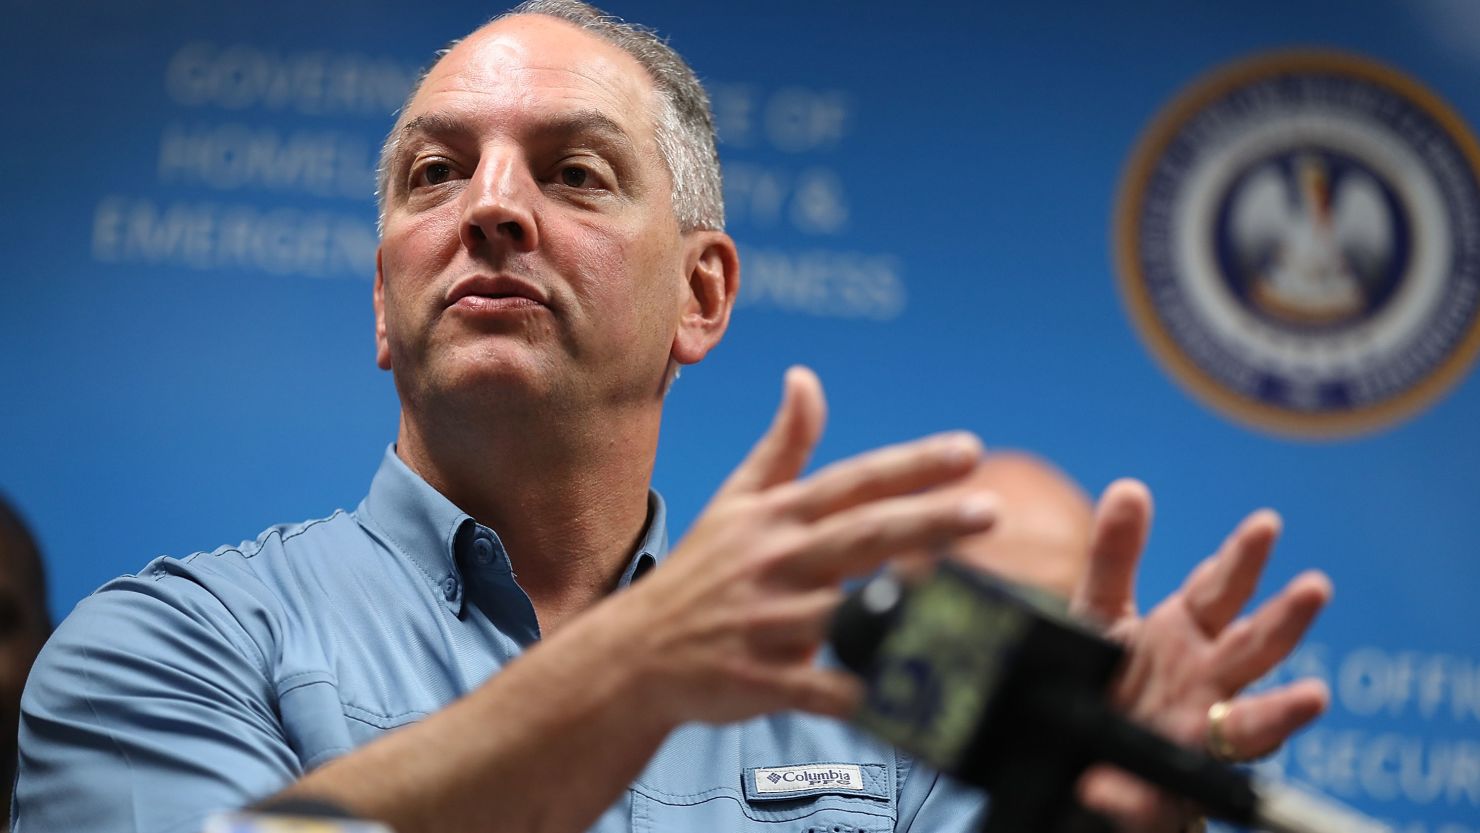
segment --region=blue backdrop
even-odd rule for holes
[[[1296,438],[1245,425],[1188,393],[1145,346],[1118,291],[1111,225],[1122,174],[1143,133],[1178,90],[1225,63],[1282,48],[1331,47],[1377,60],[1415,79],[1472,123],[1480,119],[1480,5],[1457,0],[1362,2],[933,3],[626,0],[611,10],[661,29],[711,86],[722,136],[730,225],[745,258],[741,305],[724,345],[673,389],[656,476],[680,532],[766,424],[786,365],[810,364],[828,387],[832,416],[821,461],[944,428],[970,427],[992,444],[1035,449],[1096,490],[1122,474],[1144,478],[1158,498],[1158,517],[1139,594],[1158,599],[1251,508],[1275,506],[1287,523],[1265,590],[1312,565],[1333,575],[1337,599],[1287,670],[1323,675],[1336,693],[1331,714],[1270,765],[1414,832],[1480,832],[1480,431],[1480,385],[1468,371],[1438,401],[1402,420],[1354,435]],[[375,242],[372,171],[376,149],[417,70],[438,47],[496,11],[477,3],[177,3],[87,4],[10,0],[0,62],[6,93],[0,233],[6,262],[0,318],[0,484],[33,523],[47,554],[58,615],[103,581],[163,553],[179,555],[255,536],[263,527],[356,505],[396,425],[391,379],[374,368],[370,292]]]

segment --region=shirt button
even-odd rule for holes
[[[473,543],[474,555],[475,564],[486,565],[492,561],[493,555],[493,546],[491,541],[483,537],[476,537]]]
[[[459,588],[459,583],[456,577],[450,576],[444,580],[443,584],[444,596],[449,601],[453,601],[457,599]]]

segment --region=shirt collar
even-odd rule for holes
[[[355,514],[362,524],[383,539],[394,551],[414,564],[424,576],[439,599],[444,596],[448,580],[460,581],[454,557],[454,543],[458,530],[472,519],[414,472],[398,457],[393,443],[387,448],[367,495]]]
[[[449,578],[457,588],[461,581],[456,556],[456,541],[459,530],[474,520],[415,473],[397,456],[393,443],[387,449],[368,493],[356,513],[361,523],[384,539],[398,553],[412,562],[425,577],[433,593],[440,599],[446,597]],[[649,489],[648,521],[642,537],[619,581],[619,587],[626,587],[666,557],[669,548],[666,524],[666,504],[658,492]],[[461,607],[461,592],[455,599],[447,599],[457,613]]]
[[[646,529],[633,557],[624,571],[618,583],[618,588],[626,588],[634,581],[641,578],[654,566],[666,558],[669,548],[667,530],[665,500],[654,490],[650,489],[648,500],[648,519]]]

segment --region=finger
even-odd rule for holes
[[[1263,604],[1248,616],[1236,622],[1220,635],[1215,645],[1215,664],[1217,681],[1226,691],[1233,692],[1260,678],[1292,651],[1320,611],[1329,601],[1332,595],[1331,581],[1321,572],[1311,571],[1297,576],[1277,595]]]
[[[1073,596],[1071,608],[1078,615],[1108,623],[1134,613],[1134,584],[1137,565],[1148,535],[1152,512],[1152,498],[1144,484],[1132,479],[1122,479],[1113,483],[1106,489],[1097,505],[1088,566]]]
[[[1220,732],[1235,760],[1252,760],[1271,754],[1296,731],[1319,716],[1328,706],[1330,694],[1325,684],[1313,679],[1305,679],[1277,689],[1240,697],[1230,703],[1230,708],[1220,725]]]
[[[863,685],[857,677],[846,672],[807,665],[795,665],[781,670],[776,684],[783,694],[785,707],[837,718],[848,718],[857,712],[863,700]]]
[[[1209,637],[1216,637],[1237,616],[1252,596],[1281,528],[1279,515],[1270,510],[1260,510],[1247,517],[1225,540],[1215,555],[1202,563],[1189,577],[1183,588],[1185,602],[1192,617]]]
[[[830,465],[791,487],[791,492],[784,499],[791,514],[804,520],[813,520],[880,499],[912,493],[958,479],[974,469],[982,454],[982,445],[979,439],[967,432],[948,432],[910,442],[884,447]]]
[[[799,660],[812,657],[825,638],[832,615],[843,599],[843,589],[837,586],[831,585],[800,593],[787,593],[759,604],[747,615],[745,630],[752,649],[759,655],[775,660]]]
[[[928,492],[878,501],[828,516],[811,527],[795,547],[795,555],[779,574],[802,583],[834,583],[845,577],[870,572],[890,558],[906,551],[937,548],[953,539],[985,530],[995,521],[998,506],[990,496],[977,493],[961,494]]]
[[[907,582],[923,579],[931,573],[939,564],[943,554],[938,550],[921,548],[892,556],[888,563],[888,568],[890,572]]]
[[[1126,772],[1103,765],[1096,765],[1087,770],[1078,783],[1078,794],[1081,802],[1086,808],[1105,815],[1116,821],[1116,830],[1171,830],[1179,827],[1169,819],[1175,811],[1173,803],[1165,799],[1160,792]]]
[[[716,493],[715,500],[726,495],[759,491],[796,478],[800,475],[821,436],[826,419],[826,405],[820,381],[810,369],[794,365],[785,373],[782,398],[771,425],[747,456]]]

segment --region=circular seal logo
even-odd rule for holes
[[[1412,79],[1372,61],[1348,55],[1315,52],[1278,54],[1234,64],[1195,84],[1164,110],[1141,141],[1129,164],[1116,207],[1117,258],[1122,290],[1141,335],[1174,376],[1220,412],[1262,428],[1304,436],[1346,436],[1392,424],[1432,402],[1462,376],[1480,350],[1480,147],[1454,111]]]

